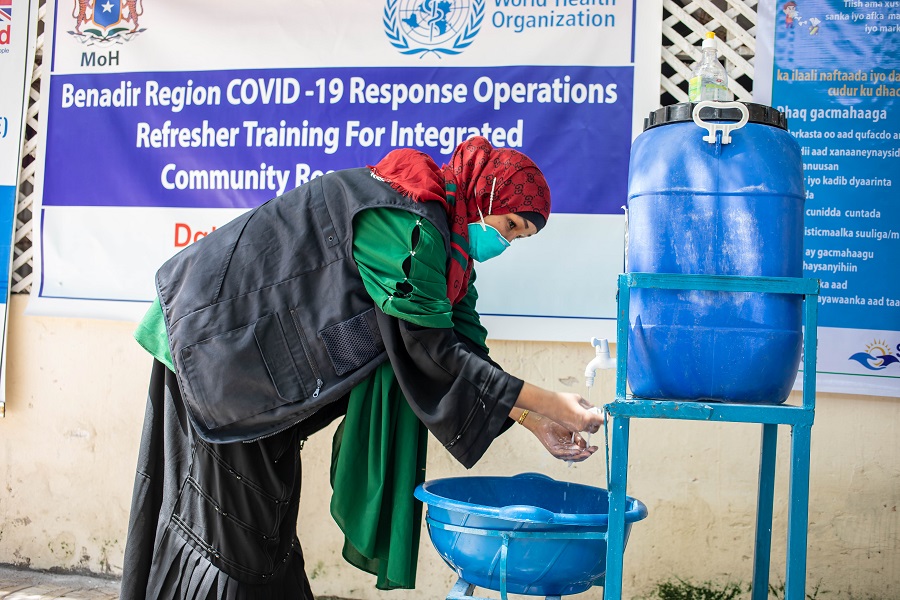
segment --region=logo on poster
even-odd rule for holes
[[[383,16],[383,26],[390,43],[404,55],[423,55],[433,53],[439,56],[459,54],[470,45],[480,30],[484,13],[484,0],[387,0]]]
[[[0,0],[0,46],[6,46],[10,44],[11,40],[12,5],[12,0]],[[0,54],[8,53],[8,48],[0,48]]]
[[[781,10],[784,14],[784,28],[792,33],[795,27],[807,27],[807,33],[810,35],[818,35],[822,21],[816,17],[812,17],[805,19],[801,16],[797,3],[792,0],[782,4]],[[853,0],[849,0],[850,4],[854,4]]]
[[[143,0],[74,0],[72,15],[76,22],[74,31],[68,32],[84,44],[91,45],[95,43],[120,43],[131,40],[137,35],[143,32],[147,28],[140,28],[139,19],[144,13]]]
[[[897,355],[895,355],[889,344],[884,340],[873,340],[873,342],[867,345],[865,352],[857,352],[847,359],[856,361],[869,370],[882,370],[893,364],[900,364],[900,344],[896,346]]]

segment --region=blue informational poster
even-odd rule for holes
[[[12,236],[14,231],[13,224],[16,202],[16,186],[8,185],[0,185],[0,230],[3,236],[0,240],[0,272],[2,272],[2,283],[0,283],[0,311],[2,319],[2,324],[0,344],[0,386],[0,417],[5,417],[5,396],[6,348],[6,327],[8,320],[8,307]]]
[[[14,224],[17,190],[17,186],[7,185],[0,185],[0,230],[3,236],[0,245],[0,289],[0,300],[5,308],[9,297],[10,268],[11,260],[11,246],[14,229]]]
[[[29,309],[31,313],[138,319],[154,296],[153,273],[168,257],[248,209],[329,171],[373,164],[395,147],[418,147],[443,165],[460,142],[477,133],[496,145],[524,150],[545,171],[553,194],[553,216],[541,236],[478,268],[479,308],[495,338],[583,340],[615,329],[615,277],[622,269],[629,146],[642,119],[658,103],[658,84],[641,70],[658,71],[658,57],[637,42],[640,35],[658,39],[660,1],[619,3],[389,0],[361,3],[349,0],[315,3],[263,0],[248,17],[246,6],[211,1],[138,3],[120,0],[105,4],[53,4],[46,111],[36,286]],[[523,270],[541,274],[540,285],[520,277]]]
[[[789,128],[802,149],[806,190],[804,275],[820,279],[818,384],[820,389],[900,397],[900,279],[896,260],[900,254],[900,2],[848,0],[797,0],[768,5],[766,14],[761,14],[761,32],[755,94],[757,100],[777,107],[787,115]]]

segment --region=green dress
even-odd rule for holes
[[[419,422],[403,396],[389,361],[379,366],[372,375],[351,390],[346,417],[336,431],[333,443],[331,478],[333,490],[331,514],[346,536],[342,555],[351,564],[376,575],[378,589],[414,588],[422,506],[412,495],[414,487],[425,480],[427,429]],[[355,217],[353,254],[368,294],[384,313],[425,327],[453,329],[486,350],[486,333],[475,310],[474,273],[466,298],[452,306],[446,296],[446,254],[440,233],[426,220],[400,209],[378,208],[363,211]],[[157,299],[135,331],[136,341],[174,372],[161,308]]]

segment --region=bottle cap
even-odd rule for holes
[[[715,34],[714,32],[707,32],[701,46],[703,48],[715,48],[717,47],[716,43]]]

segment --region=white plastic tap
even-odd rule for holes
[[[595,337],[591,339],[591,345],[596,348],[596,352],[595,356],[588,364],[585,370],[585,376],[588,389],[588,402],[590,402],[590,392],[594,382],[595,373],[597,369],[614,369],[616,366],[616,359],[610,356],[608,340]],[[599,414],[603,410],[599,407],[591,407],[591,411]],[[590,433],[588,433],[586,444],[590,446]],[[571,442],[575,442],[576,433],[573,431]],[[566,461],[568,466],[572,467],[573,461]]]
[[[596,370],[601,369],[614,369],[616,366],[616,359],[610,356],[608,340],[606,338],[600,339],[595,337],[591,339],[591,343],[596,349],[595,357],[589,362],[585,370],[586,383],[589,388],[593,386]]]

